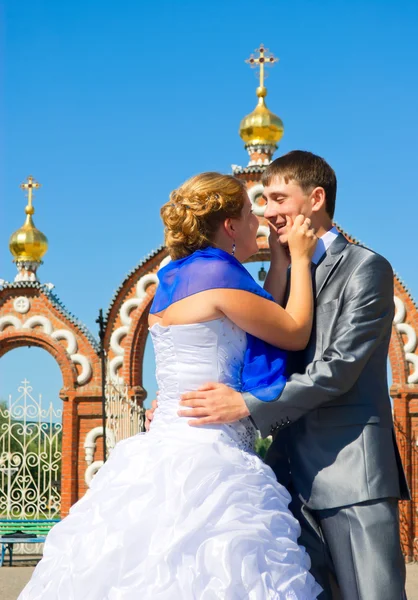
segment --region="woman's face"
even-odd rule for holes
[[[257,234],[259,223],[257,216],[253,212],[252,205],[247,193],[244,192],[245,197],[244,201],[244,205],[241,212],[241,217],[238,219],[231,219],[231,223],[233,228],[234,238],[236,247],[235,256],[240,262],[243,262],[258,252],[257,238]]]

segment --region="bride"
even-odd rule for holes
[[[288,509],[290,494],[277,481],[271,469],[253,452],[256,432],[249,418],[230,425],[190,427],[190,419],[178,416],[180,395],[211,381],[223,382],[238,390],[249,390],[263,401],[271,400],[285,384],[285,350],[299,350],[307,344],[312,324],[313,306],[310,260],[317,241],[309,221],[300,215],[295,219],[288,242],[292,260],[290,297],[285,310],[253,280],[241,263],[258,251],[256,240],[258,222],[243,184],[232,176],[207,172],[193,177],[172,193],[160,212],[165,226],[165,239],[172,261],[159,271],[159,284],[149,318],[150,332],[155,350],[159,399],[149,432],[119,442],[94,479],[86,495],[72,507],[70,514],[53,528],[45,541],[44,555],[18,600],[314,600],[322,590],[309,572],[309,558],[303,547],[298,546],[299,525]],[[284,259],[282,267],[275,265],[275,274],[282,269],[285,283],[287,265]]]

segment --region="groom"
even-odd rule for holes
[[[332,581],[336,580],[343,600],[399,600],[404,597],[405,567],[400,546],[398,519],[398,499],[410,499],[394,435],[387,381],[387,356],[394,310],[393,299],[393,274],[390,264],[381,256],[363,247],[349,243],[332,225],[337,184],[334,171],[323,159],[309,152],[294,151],[273,161],[263,173],[264,196],[267,202],[265,216],[276,229],[279,244],[287,244],[286,216],[293,218],[300,213],[310,217],[320,241],[312,261],[316,267],[314,277],[316,300],[315,318],[311,338],[306,349],[291,356],[291,374],[282,394],[272,402],[262,402],[249,393],[242,394],[216,382],[183,396],[184,416],[200,416],[192,424],[226,423],[250,416],[263,436],[273,435],[274,439],[266,460],[293,496],[292,508],[302,527],[301,544],[306,546],[312,561],[312,572],[324,590],[319,599],[332,599]],[[275,278],[270,269],[269,279]]]

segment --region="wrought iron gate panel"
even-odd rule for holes
[[[59,518],[61,498],[60,487],[61,470],[62,410],[54,408],[52,402],[43,410],[41,395],[37,401],[31,394],[32,388],[28,381],[24,380],[18,390],[20,394],[15,400],[9,399],[9,407],[0,406],[0,514],[2,518]]]
[[[106,384],[106,402],[105,406],[106,414],[106,423],[108,450],[112,450],[115,444],[119,441],[145,431],[145,411],[139,402],[139,398],[131,397],[129,393],[129,389],[127,385],[114,382],[108,372]]]

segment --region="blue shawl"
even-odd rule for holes
[[[187,257],[170,262],[158,272],[159,283],[150,311],[153,315],[164,310],[173,303],[200,292],[212,289],[236,289],[250,292],[274,302],[273,297],[258,285],[242,264],[235,258],[224,251],[213,247],[208,247],[201,250],[196,251]],[[244,358],[242,374],[242,392],[249,392],[260,400],[265,401],[273,401],[281,394],[286,382],[285,374],[286,360],[285,352],[247,333],[247,346]]]

